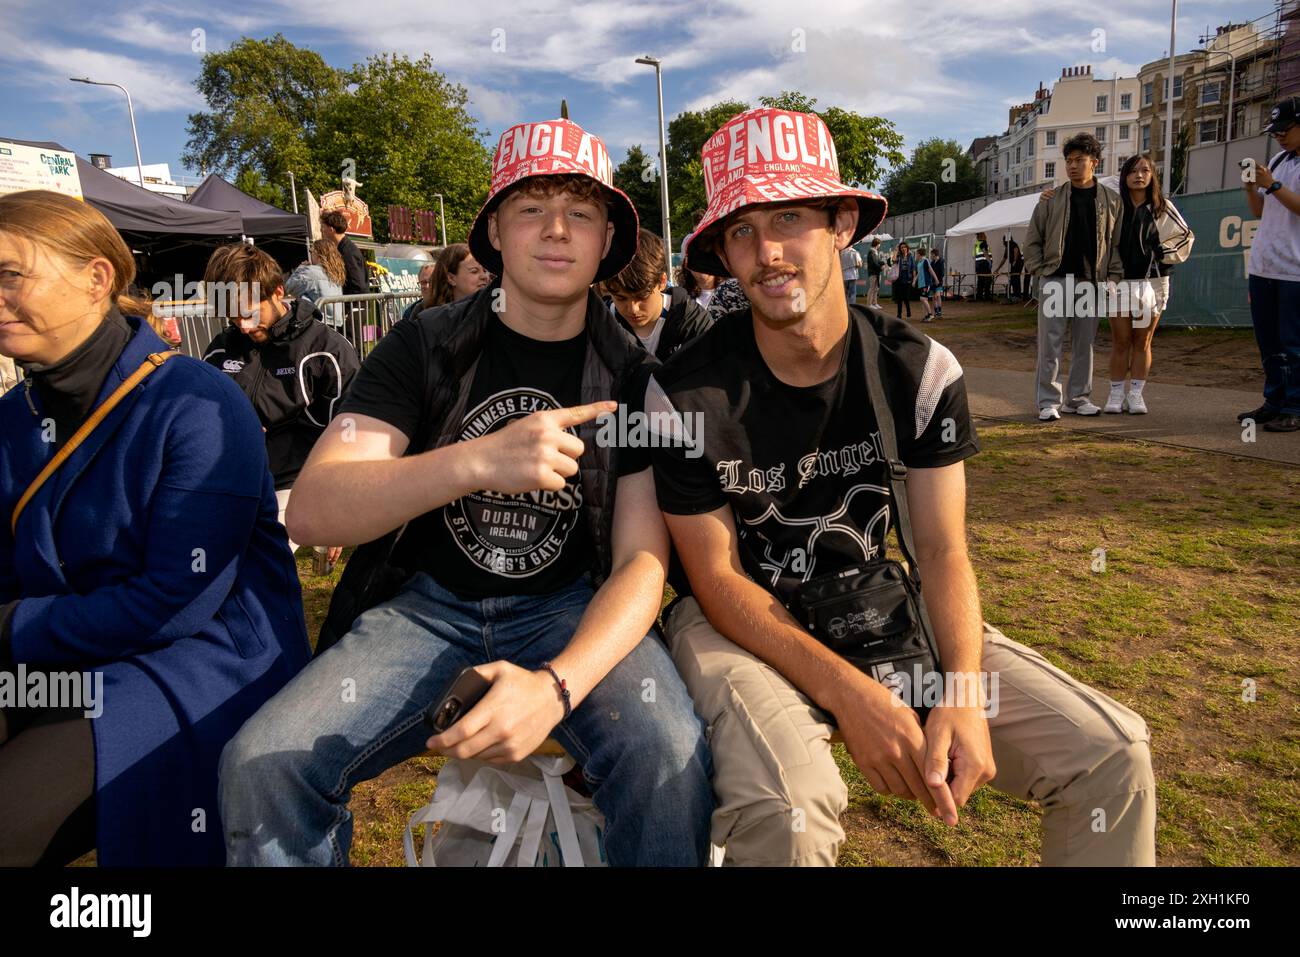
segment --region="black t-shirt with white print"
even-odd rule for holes
[[[560,491],[536,491],[509,495],[488,491],[473,492],[412,522],[404,534],[419,542],[420,568],[459,597],[471,600],[515,594],[548,594],[571,583],[592,566],[593,554],[579,475],[574,474]],[[536,412],[578,405],[588,338],[586,331],[566,341],[539,341],[513,331],[494,315],[489,321],[458,438],[465,442],[496,431],[510,422]],[[425,352],[421,348],[417,323],[397,323],[366,359],[341,409],[387,421],[411,438],[416,434],[423,414]],[[645,449],[627,449],[618,452],[618,474],[631,474],[650,465]]]
[[[669,401],[694,445],[662,443],[652,451],[659,504],[668,514],[701,514],[730,503],[735,518],[743,567],[753,579],[789,605],[802,581],[880,557],[891,520],[891,495],[882,441],[867,385],[859,319],[850,321],[848,342],[835,375],[823,383],[801,388],[781,382],[768,368],[755,342],[750,310],[731,314],[655,374],[645,398],[647,410],[664,410]],[[879,314],[881,362],[901,459],[910,468],[937,468],[963,460],[979,451],[960,368],[951,351],[901,322]]]

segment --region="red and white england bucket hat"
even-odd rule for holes
[[[627,196],[613,184],[613,164],[604,142],[567,119],[556,119],[543,122],[519,124],[502,132],[493,159],[489,195],[476,218],[467,242],[475,259],[498,277],[503,271],[501,256],[488,239],[488,217],[500,202],[507,189],[526,177],[574,174],[590,177],[603,186],[607,195],[609,216],[615,227],[610,249],[600,264],[593,283],[611,278],[629,264],[636,252],[639,223],[635,207]]]
[[[814,114],[759,107],[741,114],[728,121],[706,141],[700,153],[708,205],[696,229],[687,237],[683,248],[686,265],[694,271],[728,278],[730,274],[716,254],[695,241],[729,214],[747,206],[823,197],[852,197],[859,203],[859,217],[851,243],[874,231],[887,215],[887,200],[875,193],[845,186],[841,181],[834,142],[824,122]]]

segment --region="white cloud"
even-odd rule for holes
[[[536,94],[518,93],[500,89],[468,81],[463,82],[469,96],[469,109],[488,126],[495,137],[505,128],[516,123],[532,109],[541,98]]]
[[[190,111],[202,107],[202,100],[193,87],[190,76],[195,64],[184,70],[162,63],[91,49],[71,49],[49,43],[29,40],[25,43],[0,45],[0,61],[23,72],[17,75],[24,84],[46,87],[46,98],[57,101],[90,100],[122,95],[117,90],[97,86],[73,85],[68,78],[74,76],[121,84],[129,90],[136,111]]]
[[[1028,101],[1040,80],[1051,85],[1063,66],[1090,63],[1096,76],[1133,75],[1140,65],[1159,57],[1168,42],[1168,0],[1001,0],[977,6],[966,0],[490,0],[432,6],[397,0],[246,0],[236,10],[195,0],[75,1],[55,19],[27,0],[0,0],[0,15],[10,36],[0,50],[0,64],[56,116],[58,105],[121,96],[115,91],[72,86],[65,78],[77,73],[128,85],[140,111],[189,112],[203,107],[192,85],[199,59],[189,52],[190,30],[205,28],[209,50],[246,36],[267,37],[278,32],[344,68],[378,51],[432,56],[435,67],[468,88],[473,112],[496,134],[509,123],[557,114],[559,97],[568,97],[576,118],[602,134],[617,157],[631,142],[654,148],[658,127],[652,70],[633,61],[643,53],[662,57],[668,115],[731,98],[754,102],[762,94],[797,89],[829,105],[885,116],[911,137],[968,139],[1004,128],[1007,105]],[[1206,24],[1247,20],[1268,12],[1272,0],[1182,0],[1179,50],[1192,49]],[[1105,47],[1094,49],[1098,29],[1104,31]],[[806,53],[791,48],[797,39],[806,43]]]

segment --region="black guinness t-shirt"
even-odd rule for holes
[[[475,491],[411,523],[405,534],[416,536],[421,568],[456,595],[469,600],[515,594],[545,594],[566,586],[592,567],[593,553],[579,475],[574,474],[560,491],[539,490],[510,495],[489,491]],[[495,315],[489,320],[458,440],[478,439],[532,413],[578,405],[588,340],[586,331],[568,341],[539,341],[513,331]],[[398,322],[364,362],[341,409],[387,421],[410,438],[416,434],[423,412],[424,376],[418,324]],[[644,449],[619,449],[619,474],[631,474],[650,465]]]
[[[689,440],[652,449],[659,504],[669,514],[700,514],[731,504],[744,568],[753,579],[788,604],[803,581],[879,557],[891,522],[891,495],[877,415],[869,396],[859,319],[852,319],[839,366],[832,378],[811,387],[796,387],[780,381],[770,370],[756,345],[750,310],[730,314],[656,373],[644,398],[648,409],[677,414]],[[879,351],[901,459],[910,468],[937,468],[963,460],[978,451],[959,364],[949,350],[897,320],[883,316]]]

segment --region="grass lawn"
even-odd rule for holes
[[[1138,711],[1149,722],[1158,788],[1158,862],[1167,865],[1300,865],[1300,572],[1300,477],[1293,468],[1214,454],[1092,437],[1086,433],[998,423],[981,429],[983,452],[968,461],[970,546],[987,620],[1069,672]],[[948,829],[911,801],[876,795],[839,745],[836,753],[851,793],[841,865],[1028,865],[1038,862],[1038,808],[985,787],[972,796],[957,829]],[[420,757],[354,789],[354,864],[395,865],[402,863],[401,834],[409,814],[430,798],[439,761]],[[316,579],[306,556],[299,561],[310,633],[313,640],[337,575]],[[1093,572],[1094,549],[1105,549],[1105,571]],[[1255,688],[1255,701],[1243,701],[1244,683]]]

